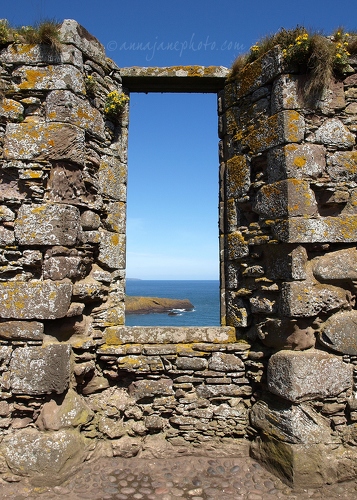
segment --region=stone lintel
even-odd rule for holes
[[[107,345],[117,345],[134,343],[135,344],[169,344],[209,342],[210,343],[231,343],[236,341],[236,337],[235,328],[231,327],[124,327],[120,326],[118,327],[110,327],[106,329],[104,337]]]
[[[130,92],[166,92],[189,93],[216,93],[223,89],[229,72],[228,68],[220,66],[174,66],[172,67],[133,67],[121,68],[120,71],[122,78],[123,87],[127,88]]]

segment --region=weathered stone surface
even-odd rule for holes
[[[69,123],[85,130],[89,133],[103,140],[105,139],[104,128],[104,121],[100,112],[89,103],[87,99],[77,97],[76,95],[69,91],[65,90],[55,90],[50,93],[46,100],[46,119],[51,122],[62,122]]]
[[[285,110],[267,118],[265,122],[255,129],[242,139],[242,144],[249,149],[253,155],[271,148],[288,143],[296,143],[302,141],[304,137],[305,125],[303,117],[296,110]]]
[[[74,20],[69,19],[65,19],[62,24],[60,30],[60,36],[62,43],[68,44],[76,46],[79,50],[91,59],[102,65],[106,58],[104,48],[102,44],[82,26]]]
[[[64,428],[77,427],[81,428],[82,426],[86,424],[93,418],[94,414],[88,406],[83,398],[76,393],[73,389],[69,389],[63,401],[59,405],[54,399],[44,404],[40,414],[36,422],[37,427],[41,430],[59,430]]]
[[[357,215],[341,215],[337,217],[323,217],[315,219],[310,219],[306,217],[296,217],[276,224],[272,229],[276,238],[284,242],[295,243],[317,243],[329,242],[333,243],[338,242],[356,242],[357,238]]]
[[[237,155],[227,161],[226,170],[226,180],[227,198],[240,198],[247,194],[250,187],[250,165],[248,164],[246,156],[242,155]]]
[[[68,388],[70,373],[70,362],[71,348],[67,345],[53,344],[45,347],[20,347],[15,349],[12,356],[10,365],[11,377],[11,389],[14,394],[30,394],[37,395],[54,393],[61,394]]]
[[[34,280],[26,282],[19,281],[13,282],[0,282],[0,316],[5,319],[54,319],[64,317],[68,310],[70,304],[72,289],[72,284],[68,281],[54,282],[49,280],[43,281]]]
[[[9,208],[5,206],[0,206],[0,221],[2,222],[6,222],[15,220],[15,213]]]
[[[36,321],[11,321],[9,322],[4,322],[0,323],[0,338],[4,339],[13,340],[18,340],[22,339],[31,340],[42,340],[44,335],[44,324]]]
[[[325,121],[318,129],[315,134],[316,138],[316,141],[330,147],[333,147],[343,149],[347,149],[355,144],[355,137],[343,123],[337,118],[332,118]]]
[[[323,417],[306,404],[296,405],[286,404],[278,402],[270,402],[258,401],[253,407],[250,413],[251,426],[260,429],[266,436],[273,437],[282,441],[292,443],[322,443],[326,444],[332,442],[330,423],[328,419]]]
[[[103,221],[104,225],[107,230],[115,232],[124,234],[126,230],[126,203],[122,202],[111,202],[106,206],[107,215],[106,219]]]
[[[272,355],[269,361],[267,375],[268,388],[273,393],[292,402],[296,402],[336,396],[352,386],[352,366],[345,363],[337,356],[313,349],[306,351],[281,351]]]
[[[84,277],[85,273],[85,266],[81,257],[71,256],[58,256],[45,259],[43,267],[43,275],[44,279],[59,280],[66,278],[77,278]]]
[[[19,210],[17,218],[15,221],[15,234],[17,242],[21,245],[35,246],[40,245],[56,245],[73,246],[76,242],[80,226],[80,216],[78,208],[69,205],[49,204],[27,205],[22,205]]]
[[[52,162],[52,167],[50,171],[45,199],[53,202],[62,203],[66,203],[79,206],[88,205],[89,207],[98,208],[101,206],[101,198],[95,192],[95,183],[93,184],[92,179],[88,184],[88,178],[81,167],[77,165],[62,161]]]
[[[243,328],[248,326],[250,322],[251,317],[250,319],[247,303],[243,301],[243,299],[239,297],[235,297],[233,293],[230,296],[226,297],[227,311],[226,322],[227,320],[227,325],[234,327]]]
[[[299,99],[299,84],[301,81],[301,77],[298,75],[290,75],[284,74],[274,80],[272,91],[271,100],[271,109],[272,115],[280,111],[287,109],[297,109],[302,107],[301,99]]]
[[[84,279],[76,282],[73,286],[73,297],[77,300],[85,302],[90,302],[97,301],[107,295],[107,289],[103,286],[101,282],[95,280],[90,276],[88,276]]]
[[[111,328],[107,328],[104,335],[104,339],[108,345],[117,345],[129,343],[140,344],[164,344],[187,343],[205,342],[214,343],[228,343],[236,341],[236,336],[234,328],[228,327],[171,327],[116,327]]]
[[[0,446],[0,452],[4,456],[9,467],[13,473],[22,476],[29,476],[34,484],[56,485],[64,481],[84,460],[88,452],[88,441],[76,430],[67,429],[56,432],[48,432],[44,433],[32,428],[18,430],[18,431],[5,437]]]
[[[308,182],[302,180],[288,179],[271,184],[264,185],[257,194],[253,210],[262,216],[269,219],[307,215],[313,216],[317,214],[317,207],[314,193],[310,188]]]
[[[1,226],[0,227],[0,245],[3,246],[11,246],[15,244],[15,236],[14,231],[5,228]]]
[[[339,151],[330,156],[328,161],[327,172],[333,181],[342,182],[357,181],[357,151]]]
[[[21,123],[7,123],[4,145],[4,158],[9,160],[13,159],[34,160],[65,160],[84,165],[84,131],[77,127],[69,124],[27,122],[25,121]]]
[[[131,355],[127,356],[121,357],[118,360],[118,369],[127,371],[132,372],[147,372],[164,371],[164,366],[159,356],[149,356],[151,357],[144,356],[138,356]]]
[[[89,395],[108,388],[109,387],[109,383],[108,379],[102,376],[96,375],[83,387],[82,392],[85,395]]]
[[[102,265],[111,269],[125,269],[126,253],[126,235],[117,233],[109,232],[104,230],[100,230],[100,239],[99,248],[98,263]]]
[[[99,215],[94,212],[90,210],[87,210],[81,214],[81,223],[82,229],[87,230],[95,230],[99,228],[100,226],[101,220]]]
[[[233,384],[222,384],[216,385],[208,384],[204,385],[202,384],[197,387],[196,391],[198,396],[202,398],[227,397],[244,396],[248,396],[252,394],[252,389],[249,385],[241,386]]]
[[[240,260],[248,255],[249,255],[249,251],[248,242],[244,238],[240,231],[235,231],[227,235],[227,244],[228,260]]]
[[[294,280],[301,280],[306,279],[306,274],[307,254],[306,249],[302,246],[279,244],[281,245],[271,245],[264,249],[264,253],[266,260],[266,276],[271,279]]]
[[[102,195],[117,201],[126,202],[126,189],[127,173],[126,166],[114,157],[104,155],[102,156],[98,175],[100,191]]]
[[[176,367],[180,370],[203,370],[207,368],[207,360],[204,358],[186,357],[182,356],[177,359],[176,363]]]
[[[17,80],[19,80],[19,83],[13,84],[14,90],[18,91],[25,90],[57,90],[61,89],[65,90],[69,89],[77,93],[85,94],[85,86],[82,73],[75,67],[66,63],[65,65],[50,65],[45,67],[21,66],[19,68],[15,69],[12,76]]]
[[[14,45],[12,44],[0,51],[0,61],[6,63],[31,65],[35,66],[40,63],[57,64],[72,64],[82,70],[83,62],[83,58],[81,52],[72,45],[62,45],[60,51],[55,51],[48,45],[18,44]]]
[[[269,150],[267,158],[267,168],[268,182],[271,183],[288,178],[301,179],[311,178],[315,179],[321,177],[325,171],[326,165],[325,155],[326,151],[324,146],[313,144],[287,144],[287,145]]]
[[[350,311],[342,311],[330,316],[321,328],[319,336],[319,341],[328,348],[343,354],[357,355],[357,310],[352,310]]]
[[[282,285],[281,291],[280,310],[284,316],[293,317],[305,317],[314,316],[322,312],[326,312],[348,307],[351,301],[351,297],[349,293],[342,288],[330,285],[312,284],[304,282],[287,282]]]
[[[23,117],[24,108],[22,104],[12,99],[3,98],[0,102],[0,119],[15,120],[15,121]]]
[[[124,436],[117,440],[115,439],[111,441],[112,449],[114,457],[119,456],[125,458],[130,458],[136,456],[142,448],[142,440],[139,438],[135,438],[127,436]]]
[[[313,328],[310,326],[310,322],[304,318],[295,320],[271,318],[257,327],[259,337],[265,346],[271,347],[277,350],[283,349],[298,350],[304,350],[315,346],[315,336]]]
[[[227,354],[219,352],[214,352],[216,353],[212,353],[211,359],[209,360],[208,367],[210,370],[226,372],[233,372],[240,371],[244,370],[244,364],[242,360],[233,354]]]
[[[318,258],[313,261],[313,272],[315,277],[320,281],[353,281],[357,280],[357,250],[354,246],[353,248],[344,249],[328,253]]]
[[[164,379],[152,380],[140,380],[132,382],[129,387],[129,395],[133,397],[137,401],[143,400],[152,399],[158,396],[173,396],[174,392],[172,386],[172,380],[163,378]]]

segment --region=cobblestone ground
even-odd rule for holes
[[[1,499],[18,500],[30,499],[51,500],[60,497],[69,500],[85,499],[90,500],[176,500],[180,499],[201,500],[237,500],[241,499],[254,500],[291,499],[354,499],[357,495],[357,482],[352,482],[329,485],[316,489],[292,490],[252,459],[246,457],[232,458],[214,458],[189,456],[169,459],[111,458],[102,458],[90,464],[86,464],[71,478],[61,485],[50,488],[31,486],[25,481],[0,484]]]

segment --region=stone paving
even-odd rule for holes
[[[295,491],[287,486],[252,459],[247,457],[226,457],[220,458],[189,456],[161,459],[133,458],[101,458],[94,462],[84,464],[78,472],[61,485],[52,487],[33,487],[26,481],[1,483],[0,487],[1,499],[22,500],[26,499],[49,500],[61,497],[67,500],[180,500],[227,500],[320,499],[355,499],[357,494],[357,481],[324,486],[318,489],[307,489]]]

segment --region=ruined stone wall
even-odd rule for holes
[[[357,242],[357,152],[356,143],[357,121],[357,60],[351,58],[348,74],[330,82],[330,86],[316,100],[305,93],[306,75],[299,74],[296,68],[285,66],[279,46],[244,69],[235,80],[228,83],[219,98],[221,174],[221,251],[224,324],[236,327],[238,337],[261,346],[263,373],[255,388],[256,401],[250,413],[251,433],[255,434],[254,455],[296,485],[318,485],[325,482],[347,479],[356,475],[357,415],[356,393],[357,357],[356,303]]]
[[[61,27],[62,48],[57,52],[45,45],[6,44],[0,48],[0,80],[2,91],[0,105],[1,168],[0,173],[0,354],[1,366],[0,437],[0,472],[2,478],[13,480],[19,475],[28,475],[38,483],[59,482],[84,460],[100,454],[130,457],[139,453],[159,456],[173,449],[188,452],[190,445],[206,444],[207,448],[232,443],[237,453],[236,437],[246,437],[252,390],[251,383],[261,366],[247,342],[236,342],[235,328],[230,327],[198,328],[130,328],[124,326],[125,239],[128,109],[113,118],[105,110],[108,94],[113,91],[122,92],[120,70],[105,55],[102,45],[74,21],[66,20]],[[211,67],[205,81],[214,84],[215,75]],[[217,78],[225,80],[220,69]]]

